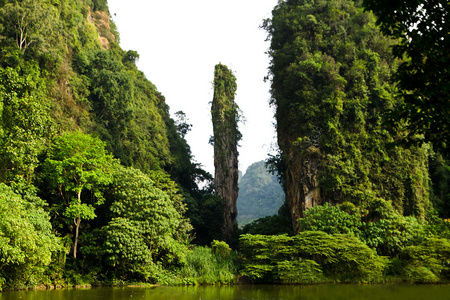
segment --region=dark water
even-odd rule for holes
[[[141,288],[105,288],[71,289],[35,291],[21,291],[0,293],[0,300],[126,300],[141,299],[150,300],[214,300],[218,299],[229,300],[233,299],[252,300],[271,300],[275,299],[292,300],[308,300],[343,299],[347,300],[360,299],[369,300],[374,299],[381,300],[386,299],[401,300],[405,299],[412,300],[418,299],[431,300],[450,300],[450,285],[352,285],[324,285],[302,286],[231,286],[215,287],[210,286],[202,287],[163,287]]]

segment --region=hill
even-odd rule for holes
[[[246,172],[240,180],[239,183],[239,194],[237,202],[238,214],[238,225],[243,226],[255,220],[263,217],[277,214],[278,210],[284,201],[284,193],[275,175],[271,175],[266,168],[264,161],[259,161],[249,166]]]
[[[212,180],[211,176],[191,160],[190,148],[184,137],[187,126],[181,118],[176,121],[171,118],[164,97],[136,66],[139,55],[136,51],[122,49],[119,45],[119,35],[115,25],[111,20],[106,0],[78,0],[70,1],[24,0],[20,1],[0,1],[0,222],[2,241],[0,245],[0,258],[4,263],[0,269],[0,288],[21,288],[45,281],[69,284],[74,274],[89,274],[89,282],[99,282],[106,279],[156,281],[156,275],[169,266],[185,260],[187,242],[193,233],[190,218],[195,219],[194,210],[187,216],[187,205],[194,206],[208,191],[199,190],[197,182]],[[108,275],[97,277],[97,272]]]

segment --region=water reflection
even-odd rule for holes
[[[450,299],[450,285],[333,285],[292,286],[278,286],[264,285],[254,286],[248,285],[213,287],[215,286],[134,288],[129,287],[119,288],[64,289],[60,290],[28,291],[5,292],[0,294],[0,300],[129,300],[137,299],[150,300],[247,300],[345,300],[361,299],[368,300],[379,300],[388,299],[401,300],[406,299],[410,300],[421,299],[445,300]]]

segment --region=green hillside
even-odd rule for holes
[[[243,226],[255,220],[263,217],[277,214],[279,208],[284,202],[284,193],[275,175],[271,175],[266,168],[263,160],[250,165],[244,175],[239,182],[239,194],[237,203],[238,213],[238,217],[237,217],[239,226]]]
[[[2,264],[0,271],[0,287],[23,287],[44,281],[70,283],[73,274],[89,274],[90,281],[117,280],[156,281],[156,274],[185,260],[186,246],[194,233],[186,214],[187,205],[193,206],[210,192],[198,189],[197,182],[212,180],[211,176],[192,162],[190,149],[184,138],[183,125],[170,117],[168,104],[156,88],[135,65],[140,56],[136,51],[120,49],[118,31],[110,18],[106,0],[46,1],[18,1],[0,1],[0,202],[0,257]],[[16,226],[17,222],[30,229],[25,232]],[[196,220],[196,213],[193,209],[188,216]],[[85,271],[85,265],[96,266]]]

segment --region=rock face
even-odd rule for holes
[[[222,64],[215,65],[214,84],[214,96],[211,109],[213,127],[213,131],[215,178],[215,186],[216,194],[225,201],[223,219],[224,217],[224,225],[222,231],[222,238],[229,243],[232,240],[233,230],[236,224],[237,210],[236,205],[238,194],[238,181],[239,177],[238,170],[238,155],[237,146],[241,136],[237,124],[239,120],[239,110],[234,100],[236,89],[236,79],[230,70]]]
[[[298,220],[302,215],[305,210],[319,204],[323,203],[319,186],[318,175],[320,163],[320,154],[319,149],[311,145],[303,155],[299,155],[298,147],[291,147],[286,156],[286,198],[288,199],[287,203],[291,213],[293,229],[296,233],[298,230]]]

